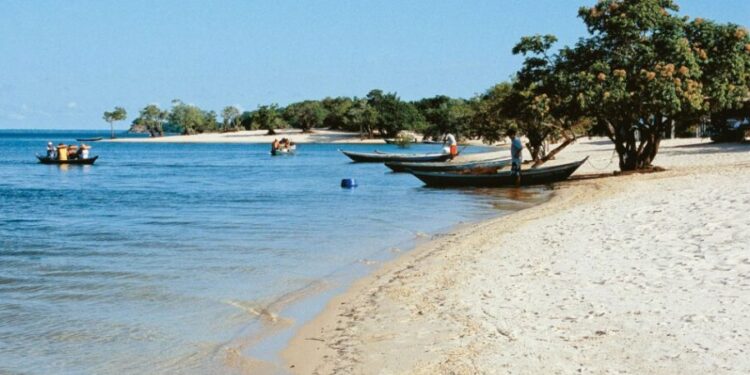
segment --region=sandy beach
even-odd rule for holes
[[[715,145],[699,139],[665,141],[654,164],[668,169],[664,172],[575,181],[558,185],[550,202],[506,216],[468,227],[436,239],[379,268],[329,303],[325,311],[299,331],[282,355],[289,371],[299,374],[701,374],[750,374],[750,254],[750,144]],[[610,172],[618,168],[607,139],[580,140],[557,156],[556,164],[591,156],[590,161],[576,174]]]
[[[373,139],[363,139],[356,133],[317,129],[313,132],[309,133],[304,133],[300,130],[296,129],[278,129],[275,135],[268,135],[266,130],[241,131],[226,133],[209,133],[190,135],[174,135],[152,138],[148,137],[128,138],[106,139],[100,142],[134,142],[157,143],[249,143],[270,143],[275,139],[288,138],[297,143],[366,143],[381,144],[385,142],[381,139],[377,138]]]

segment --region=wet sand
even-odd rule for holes
[[[421,246],[390,262],[331,301],[323,313],[299,331],[283,354],[288,371],[300,374],[425,374],[528,373],[739,374],[750,373],[750,310],[750,182],[750,145],[716,145],[699,140],[664,141],[655,164],[669,169],[665,172],[576,181],[560,184],[551,202],[462,229]],[[569,162],[590,154],[590,161],[577,173],[599,173],[616,169],[609,140],[581,140],[561,153],[555,163]]]

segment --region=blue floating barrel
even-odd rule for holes
[[[356,180],[347,178],[348,179],[342,179],[341,183],[341,187],[350,189],[358,186]]]

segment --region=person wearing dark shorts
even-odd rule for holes
[[[507,130],[507,135],[511,140],[511,173],[516,179],[516,185],[520,185],[521,176],[522,154],[523,149],[523,145],[521,141],[517,136],[517,131],[514,127]]]

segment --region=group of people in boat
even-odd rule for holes
[[[61,143],[56,146],[51,142],[48,142],[47,147],[47,158],[63,161],[81,159],[88,159],[91,147],[85,144],[81,143],[80,146],[74,144],[68,145]]]
[[[271,153],[275,155],[276,153],[281,152],[292,152],[296,150],[296,144],[291,140],[286,138],[282,138],[281,140],[276,139],[272,142],[271,149]]]

